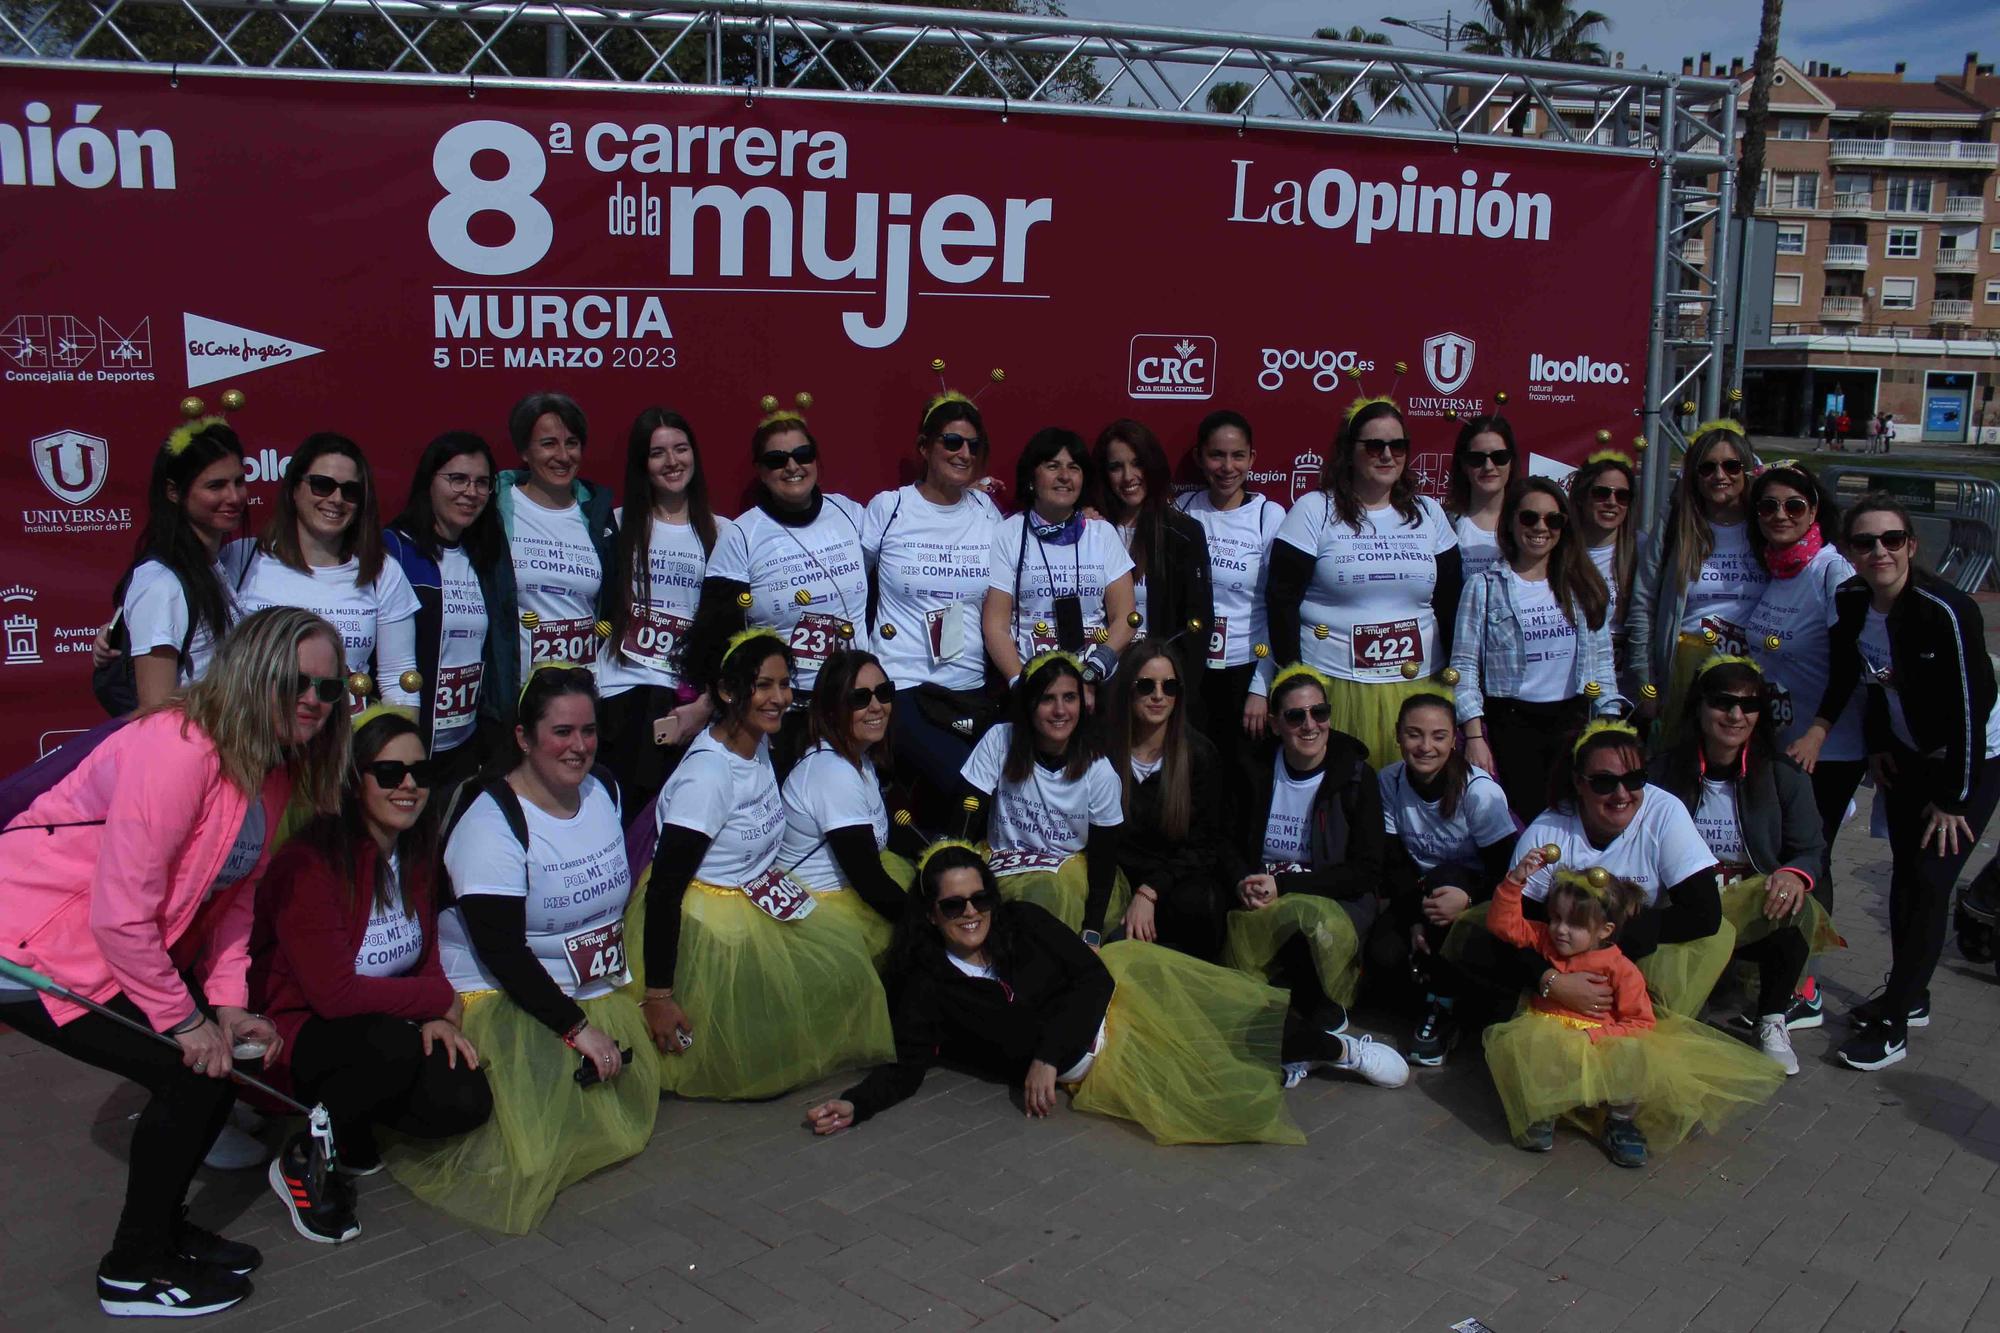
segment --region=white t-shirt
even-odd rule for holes
[[[1510,568],[1503,568],[1503,577],[1508,581],[1522,641],[1525,674],[1516,698],[1524,702],[1551,703],[1570,698],[1569,683],[1574,669],[1578,640],[1575,626],[1557,602],[1549,581],[1525,581]]]
[[[1458,544],[1450,522],[1432,499],[1418,496],[1419,519],[1411,527],[1391,507],[1363,513],[1360,533],[1338,519],[1330,493],[1301,500],[1287,516],[1276,538],[1313,557],[1316,563],[1300,607],[1300,644],[1303,660],[1337,679],[1370,682],[1401,682],[1401,664],[1414,661],[1425,674],[1438,667],[1433,596],[1436,584],[1436,558]],[[1315,628],[1323,624],[1329,632],[1321,639]]]
[[[452,750],[471,737],[477,716],[484,665],[484,645],[490,621],[481,588],[468,556],[458,546],[443,546],[438,563],[441,582],[442,635],[436,681],[430,683],[434,693],[432,753],[441,754]]]
[[[1648,784],[1642,791],[1640,806],[1627,828],[1604,849],[1593,847],[1577,814],[1552,808],[1535,817],[1517,841],[1512,856],[1517,863],[1530,850],[1554,842],[1562,853],[1556,867],[1545,866],[1531,877],[1524,891],[1527,898],[1544,899],[1557,871],[1582,871],[1601,865],[1617,877],[1628,880],[1644,891],[1648,906],[1657,904],[1664,890],[1715,864],[1716,860],[1681,801],[1663,789]]]
[[[1209,667],[1240,666],[1253,660],[1253,645],[1269,642],[1265,602],[1270,546],[1285,519],[1285,507],[1260,495],[1248,495],[1234,510],[1216,510],[1206,489],[1187,494],[1178,501],[1179,508],[1203,527],[1209,550],[1214,613],[1205,660]]]
[[[1003,782],[1002,774],[1013,731],[1012,723],[1000,723],[991,728],[973,749],[961,772],[974,789],[993,797],[989,831],[989,845],[999,850],[1037,850],[1066,855],[1084,851],[1091,826],[1109,827],[1123,824],[1121,782],[1109,761],[1101,756],[1093,760],[1081,778],[1073,780],[1036,762],[1024,782]]]
[[[214,654],[215,638],[205,621],[189,636],[190,611],[180,580],[166,565],[150,558],[133,569],[121,606],[132,655],[136,658],[162,646],[179,653],[185,637],[188,652],[179,664],[178,684],[187,685],[204,675]],[[225,546],[210,569],[224,593],[227,624],[233,624],[241,615],[235,596],[238,578],[254,550],[254,542],[238,540]]]
[[[1829,630],[1836,618],[1834,591],[1856,571],[1836,549],[1828,545],[1816,553],[1804,569],[1790,579],[1771,578],[1745,623],[1749,654],[1765,672],[1779,745],[1788,745],[1809,727],[1829,679],[1831,650]],[[1823,744],[1820,757],[1830,760],[1854,760],[1866,757],[1862,735],[1863,697],[1858,691]],[[1768,645],[1773,635],[1780,641],[1775,649]]]
[[[1706,628],[1717,631],[1716,651],[1743,656],[1748,646],[1744,626],[1764,592],[1770,577],[1750,545],[1747,524],[1713,526],[1714,548],[1688,589],[1679,632],[1698,634]]]
[[[1160,771],[1164,762],[1164,755],[1149,761],[1142,760],[1135,754],[1128,757],[1128,765],[1135,784],[1142,784]]]
[[[244,817],[223,865],[205,893],[208,897],[243,880],[255,869],[268,838],[268,822],[262,799],[254,796],[247,805]]]
[[[915,484],[877,494],[866,507],[862,533],[862,550],[878,578],[875,648],[886,675],[900,689],[927,682],[952,690],[977,690],[984,684],[985,662],[981,617],[988,582],[993,530],[1001,521],[998,509],[986,494],[968,489],[955,505],[943,506],[926,499]]]
[[[890,822],[875,766],[865,755],[859,768],[822,741],[806,752],[788,775],[782,789],[785,823],[777,862],[810,889],[824,891],[846,887],[846,879],[825,836],[832,830],[864,826],[870,828],[878,854],[886,845]]]
[[[1069,546],[1044,543],[1027,534],[1026,514],[1004,520],[993,528],[988,587],[1015,597],[1012,622],[1015,647],[1023,663],[1056,645],[1055,600],[1063,596],[1078,596],[1085,630],[1107,626],[1104,598],[1106,586],[1132,571],[1132,561],[1114,526],[1103,520],[1087,520],[1077,541]],[[1142,603],[1133,603],[1144,614]]]
[[[620,808],[601,781],[589,777],[583,785],[578,813],[564,819],[524,799],[520,803],[530,838],[525,852],[493,796],[482,792],[462,816],[446,847],[445,863],[458,898],[484,894],[524,899],[527,948],[567,997],[594,999],[630,981],[622,923],[631,889]],[[446,975],[460,992],[499,987],[477,957],[456,906],[439,915],[440,953]]]
[[[1745,864],[1746,858],[1736,799],[1736,782],[1729,780],[1703,777],[1694,818],[1695,825],[1715,861],[1726,866]]]
[[[1467,583],[1501,560],[1502,555],[1496,531],[1488,531],[1481,527],[1468,516],[1462,515],[1452,519],[1453,530],[1458,542],[1464,579]]]
[[[337,566],[296,571],[270,555],[255,551],[236,598],[243,617],[272,606],[291,607],[312,611],[328,621],[342,637],[346,672],[372,672],[384,702],[414,708],[418,698],[401,687],[400,676],[416,666],[414,620],[419,608],[418,600],[398,562],[385,556],[374,585],[358,585],[359,561],[353,558]]]
[[[705,729],[689,748],[655,802],[656,826],[661,829],[670,824],[709,836],[711,840],[696,874],[701,881],[740,888],[775,865],[785,825],[785,810],[766,739],[760,739],[754,757],[743,759]]]
[[[1309,863],[1310,821],[1312,807],[1325,774],[1324,766],[1304,778],[1292,778],[1281,756],[1276,759],[1272,798],[1262,844],[1262,857],[1267,864],[1288,862]]]
[[[750,624],[771,627],[787,637],[795,657],[793,684],[799,691],[811,691],[825,659],[843,648],[873,650],[865,621],[868,589],[861,542],[864,512],[848,497],[827,493],[813,522],[795,528],[779,523],[758,507],[747,511],[721,530],[708,566],[707,575],[748,584],[754,600],[747,617]],[[798,602],[801,591],[809,596],[808,604]]]
[[[372,904],[362,943],[356,954],[354,969],[358,976],[385,978],[403,976],[415,968],[424,949],[425,933],[421,919],[406,915],[399,860],[392,852],[384,864],[384,872],[390,883],[389,902]]]
[[[691,629],[708,561],[693,523],[668,523],[655,516],[651,524],[648,555],[649,597],[635,597],[621,644],[604,643],[596,671],[601,697],[613,697],[637,686],[648,685],[672,688],[679,684],[679,661],[686,634]]]
[[[1407,777],[1405,761],[1397,760],[1378,773],[1386,833],[1399,838],[1421,871],[1428,873],[1444,865],[1481,867],[1481,849],[1512,837],[1516,827],[1502,788],[1484,769],[1471,765],[1467,785],[1450,820],[1440,815],[1440,802],[1423,800]]]
[[[533,613],[539,622],[533,626],[521,625],[518,636],[524,675],[537,661],[558,660],[586,666],[596,662],[600,648],[596,632],[598,593],[605,573],[579,503],[558,510],[543,506],[517,487],[512,492],[512,522],[507,536],[516,578],[519,612]]]

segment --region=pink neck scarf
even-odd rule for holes
[[[1823,540],[1819,525],[1815,522],[1798,542],[1784,549],[1765,548],[1764,561],[1771,575],[1779,579],[1792,579],[1807,566],[1822,548]]]

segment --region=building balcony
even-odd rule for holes
[[[1984,198],[1979,195],[1965,195],[1963,196],[1948,196],[1944,203],[1943,216],[1949,220],[1981,220],[1984,215]]]
[[[1874,211],[1872,191],[1857,191],[1856,192],[1836,193],[1831,196],[1831,211],[1834,216],[1870,216]]]
[[[1942,248],[1937,251],[1934,263],[1934,271],[1941,273],[1974,273],[1978,270],[1979,257],[1977,251],[1969,248]]]
[[[1974,303],[1970,300],[1934,300],[1931,304],[1931,320],[1934,325],[1970,325],[1973,319]]]
[[[1823,296],[1821,304],[1821,320],[1829,322],[1856,322],[1861,320],[1865,313],[1865,298],[1860,296]]]
[[[1707,261],[1706,244],[1704,240],[1689,240],[1684,243],[1682,257],[1687,264],[1699,267],[1705,265]]]
[[[1828,269],[1865,270],[1869,264],[1869,247],[1865,244],[1828,244],[1823,267]]]
[[[1866,163],[1928,167],[1959,166],[1990,169],[2000,164],[2000,145],[1988,143],[1940,142],[1905,140],[1835,139],[1830,143],[1829,156],[1832,163]]]

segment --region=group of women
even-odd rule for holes
[[[824,1135],[887,1110],[944,1061],[1014,1084],[1030,1117],[1073,1105],[1135,1120],[1160,1142],[1302,1141],[1282,1093],[1320,1069],[1395,1088],[1489,1018],[1484,1050],[1517,1142],[1545,1152],[1559,1116],[1584,1121],[1623,1166],[1765,1095],[1798,1066],[1788,1031],[1822,1021],[1811,956],[1836,944],[1827,850],[1866,768],[1887,805],[1895,969],[1838,1054],[1861,1070],[1893,1063],[1925,1020],[1953,882],[2000,795],[1993,678],[1972,604],[1916,566],[1908,514],[1880,495],[1838,514],[1814,475],[1790,461],[1758,467],[1734,422],[1698,434],[1657,542],[1634,531],[1632,461],[1597,453],[1561,485],[1527,472],[1504,417],[1466,421],[1455,445],[1449,511],[1416,490],[1404,413],[1386,398],[1350,410],[1319,493],[1284,508],[1246,489],[1256,458],[1250,422],[1225,410],[1202,421],[1192,455],[1203,485],[1176,497],[1165,446],[1138,421],[1034,434],[1014,471],[1019,512],[1002,516],[979,408],[947,392],[921,413],[914,482],[859,504],[820,488],[821,447],[800,410],[770,410],[751,433],[753,506],[731,521],[714,514],[692,425],[653,408],[627,434],[622,500],[584,477],[588,423],[570,398],[533,394],[509,418],[521,469],[502,472],[479,436],[454,431],[425,448],[400,516],[380,528],[373,473],[352,441],[315,434],[294,455],[266,530],[246,538],[241,443],[216,417],[176,430],[156,458],[148,524],[99,663],[129,653],[138,711],[5,828],[42,830],[0,877],[7,954],[171,1038],[181,1056],[58,1001],[0,989],[0,1022],[147,1086],[124,1215],[98,1277],[107,1311],[201,1313],[241,1301],[258,1256],[187,1221],[186,1187],[229,1114],[234,1059],[330,1112],[339,1164],[329,1175],[294,1137],[269,1172],[301,1235],[335,1243],[359,1233],[351,1176],[383,1168],[435,1206],[489,1227],[530,1230],[564,1186],[644,1147],[666,1092],[704,1099],[765,1099],[857,1067],[873,1071],[806,1117]],[[1750,1045],[1695,1022],[1733,958],[1756,973]],[[1362,986],[1413,1021],[1407,1052],[1348,1028]]]

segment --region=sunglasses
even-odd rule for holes
[[[980,437],[963,435],[955,432],[946,432],[935,437],[935,442],[941,446],[948,452],[956,452],[966,449],[976,452],[983,451],[987,442]]]
[[[1286,725],[1294,727],[1303,725],[1309,715],[1315,723],[1325,724],[1329,721],[1331,713],[1330,704],[1323,703],[1318,705],[1285,709],[1280,714],[1282,720]]]
[[[308,474],[304,480],[315,498],[327,498],[338,492],[341,499],[348,504],[361,505],[365,495],[364,484],[359,481],[340,481],[322,474]]]
[[[950,921],[964,916],[968,908],[982,916],[991,914],[1000,900],[1000,895],[996,890],[983,888],[970,895],[941,897],[936,900],[935,907],[940,916]]]
[[[1878,542],[1884,551],[1893,552],[1903,549],[1909,540],[1910,534],[1907,530],[1887,530],[1880,533],[1857,533],[1849,536],[1848,544],[1855,552],[1866,553],[1872,551]]]
[[[1761,696],[1745,696],[1723,691],[1705,693],[1704,698],[1705,705],[1718,713],[1726,715],[1734,709],[1740,709],[1747,717],[1762,713],[1765,703]]]
[[[1594,485],[1588,489],[1590,497],[1593,501],[1613,503],[1622,506],[1629,505],[1632,497],[1632,489],[1605,485]]]
[[[341,697],[345,689],[344,679],[336,676],[320,677],[301,672],[296,676],[295,696],[311,692],[323,703],[334,703]]]
[[[810,442],[795,447],[789,451],[779,450],[771,450],[764,453],[758,458],[758,464],[763,470],[772,471],[783,469],[791,462],[803,466],[814,463],[817,457],[817,444]]]
[[[1476,450],[1468,451],[1465,456],[1467,467],[1472,468],[1503,468],[1509,466],[1513,460],[1514,454],[1512,449],[1503,449],[1482,451]]]
[[[1523,528],[1532,529],[1546,526],[1550,532],[1560,532],[1566,526],[1566,515],[1559,511],[1550,511],[1546,512],[1524,509],[1516,512],[1516,520]]]
[[[1179,696],[1181,689],[1181,682],[1177,679],[1156,680],[1151,678],[1138,678],[1132,683],[1132,694],[1139,699],[1153,696],[1157,685],[1158,692],[1171,699]]]
[[[1761,517],[1773,517],[1782,511],[1787,517],[1796,518],[1804,516],[1811,508],[1810,502],[1800,497],[1794,496],[1781,499],[1775,496],[1762,498],[1757,504],[1756,511]]]
[[[893,683],[886,680],[872,688],[856,687],[847,691],[846,700],[850,710],[858,710],[866,708],[871,699],[886,706],[893,703],[896,689]]]
[[[1697,468],[1698,475],[1703,478],[1711,478],[1719,472],[1731,477],[1741,474],[1744,469],[1744,464],[1739,458],[1704,460]]]
[[[1393,439],[1371,439],[1358,442],[1361,448],[1371,453],[1381,455],[1407,456],[1411,448],[1411,442],[1407,437]]]
[[[390,760],[377,760],[361,766],[361,771],[367,774],[383,791],[392,791],[400,787],[406,776],[412,778],[416,787],[421,790],[427,790],[434,786],[436,769],[434,761],[425,759],[413,762]]]
[[[1582,781],[1589,790],[1600,796],[1609,795],[1622,786],[1627,792],[1638,794],[1647,785],[1648,776],[1644,768],[1620,774],[1608,773],[1594,773],[1583,776]]]

